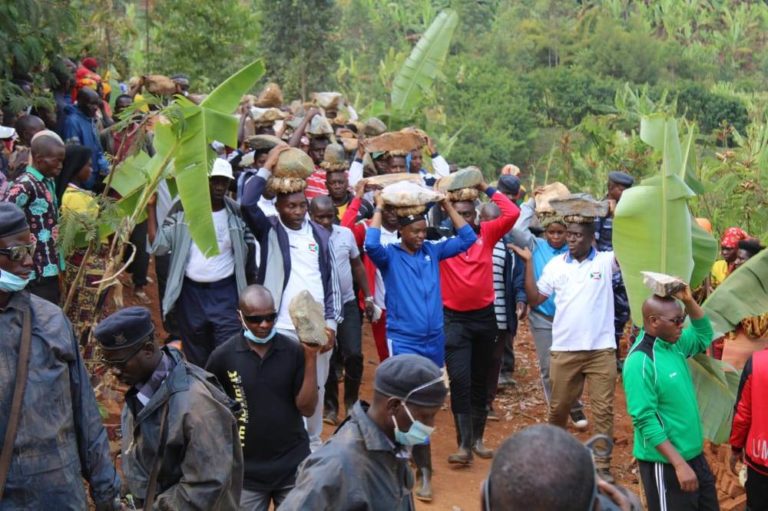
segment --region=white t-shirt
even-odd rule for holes
[[[375,281],[374,302],[376,306],[382,309],[386,309],[385,298],[385,285],[380,270],[376,269]],[[382,226],[381,229],[381,236],[380,240],[382,247],[393,243],[399,243],[399,239],[396,231],[390,231]]]
[[[324,304],[324,291],[319,264],[319,244],[315,239],[309,222],[305,220],[302,226],[298,231],[285,227],[289,242],[291,263],[291,272],[282,296],[276,324],[277,329],[295,330],[289,314],[289,306],[292,299],[301,291],[308,290],[314,299],[320,304]]]
[[[335,257],[338,277],[342,299],[342,305],[355,299],[353,277],[350,260],[360,255],[354,236],[351,230],[343,226],[333,225],[330,240]]]
[[[229,230],[228,213],[227,208],[213,212],[213,219],[219,251],[219,255],[206,258],[196,244],[192,241],[190,252],[184,275],[194,281],[204,283],[217,282],[233,275],[235,266],[233,249]]]
[[[589,256],[580,263],[574,259],[567,253],[557,256],[547,263],[537,283],[539,292],[548,296],[554,295],[556,310],[553,322],[551,351],[576,351],[615,348],[614,325],[614,307],[612,283],[612,276],[615,270],[615,260],[613,251],[598,252],[593,248]]]

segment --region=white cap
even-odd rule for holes
[[[0,126],[0,139],[9,139],[15,136],[16,132],[14,128],[5,126]]]
[[[213,165],[212,169],[209,175],[209,178],[219,176],[227,177],[229,179],[234,180],[233,172],[231,164],[227,161],[221,158],[216,158]]]

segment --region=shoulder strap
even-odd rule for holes
[[[146,497],[144,501],[144,511],[151,511],[153,507],[157,486],[157,481],[165,450],[168,434],[167,418],[169,411],[169,407],[170,401],[167,401],[163,408],[160,425],[160,441],[157,454],[148,481]]]
[[[0,501],[1,501],[12,459],[12,455],[17,431],[20,420],[21,410],[29,369],[29,359],[31,344],[31,311],[28,307],[23,313],[23,323],[21,341],[17,366],[15,387],[12,399],[11,410],[0,456]]]

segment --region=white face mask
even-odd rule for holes
[[[0,290],[11,293],[23,290],[27,285],[29,281],[29,278],[25,279],[18,276],[10,272],[0,270]]]

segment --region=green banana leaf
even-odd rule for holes
[[[703,306],[711,321],[717,337],[721,336],[735,329],[738,324],[745,318],[763,314],[768,312],[768,250],[763,250],[753,257],[727,277],[704,302]]]
[[[448,52],[451,40],[458,23],[458,15],[454,10],[447,9],[440,12],[432,22],[394,78],[391,96],[391,105],[393,110],[399,112],[411,112],[416,109],[425,92],[431,87]]]
[[[173,176],[185,213],[185,218],[188,223],[191,237],[203,253],[209,256],[218,254],[218,248],[212,219],[208,180],[208,174],[216,156],[209,143],[217,140],[232,148],[237,146],[237,121],[233,114],[242,97],[264,73],[264,66],[262,60],[257,60],[237,72],[220,85],[198,105],[181,96],[177,96],[176,100],[183,116],[181,128],[178,132],[178,148],[173,155]],[[161,145],[176,147],[168,141],[169,134],[161,134]],[[159,150],[160,160],[168,156]]]
[[[628,294],[633,322],[638,325],[642,324],[641,310],[643,301],[651,294],[642,281],[642,271],[651,271],[674,275],[694,284],[691,277],[702,280],[714,260],[716,254],[712,247],[717,245],[713,237],[695,225],[687,201],[694,193],[684,180],[691,145],[687,144],[684,151],[679,139],[676,119],[660,114],[641,118],[640,138],[662,154],[662,165],[661,174],[644,180],[638,185],[626,190],[618,204],[614,216],[613,244]]]
[[[695,389],[704,438],[716,444],[726,443],[729,438],[733,414],[733,409],[736,399],[740,377],[740,373],[728,364],[703,354],[699,354],[687,360]]]
[[[136,210],[142,194],[140,193],[149,183],[149,176],[148,169],[151,159],[147,153],[142,150],[137,153],[128,157],[115,168],[110,187],[120,194],[121,198],[117,202],[117,208],[121,215],[125,217],[129,216]],[[98,227],[101,238],[110,235],[114,232],[114,228],[109,225],[103,224]],[[146,218],[146,212],[142,211],[136,220],[137,224]]]

